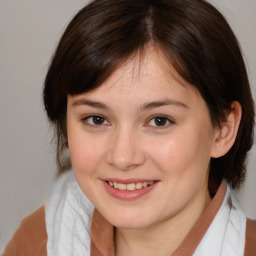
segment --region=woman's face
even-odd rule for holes
[[[83,192],[91,201],[102,215],[112,224],[121,228],[141,228],[150,226],[183,214],[189,215],[193,209],[202,208],[209,198],[207,186],[208,182],[209,163],[214,145],[216,132],[212,125],[206,104],[197,91],[191,86],[187,84],[182,84],[169,72],[163,67],[164,60],[153,50],[148,50],[142,63],[138,64],[138,58],[134,58],[122,66],[106,81],[98,88],[93,91],[74,96],[68,96],[67,115],[67,130],[69,147],[74,173]]]

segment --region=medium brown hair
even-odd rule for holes
[[[67,167],[62,153],[67,146],[66,121],[67,95],[75,95],[95,89],[103,83],[122,63],[135,54],[142,54],[148,45],[152,43],[161,50],[169,62],[181,77],[197,89],[207,104],[213,125],[219,125],[226,120],[226,116],[231,110],[231,102],[238,101],[242,107],[242,117],[236,140],[232,148],[225,156],[211,160],[210,180],[218,183],[224,178],[228,180],[234,188],[238,188],[244,178],[246,156],[252,145],[253,140],[254,108],[245,66],[238,42],[230,27],[220,12],[206,1],[201,0],[95,0],[79,11],[69,24],[64,33],[53,57],[46,77],[43,96],[46,111],[49,119],[55,128],[57,141],[57,161],[61,172]]]

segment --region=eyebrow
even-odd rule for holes
[[[167,105],[175,106],[183,108],[188,108],[188,106],[183,103],[182,102],[171,99],[164,99],[166,100],[159,101],[155,101],[143,104],[139,109],[142,113],[142,111],[146,111],[151,109],[163,106],[169,106]],[[72,106],[82,106],[84,105],[89,106],[95,108],[103,109],[108,110],[110,109],[106,104],[99,102],[86,99],[78,99],[72,103]]]
[[[158,107],[172,105],[170,106],[175,106],[183,108],[188,108],[188,106],[183,103],[182,102],[171,99],[166,99],[162,101],[155,101],[143,104],[140,108],[140,111],[144,111],[152,109]]]
[[[84,105],[96,108],[102,109],[106,109],[106,110],[110,108],[108,106],[103,103],[95,101],[93,101],[85,99],[79,99],[75,101],[74,101],[72,105],[73,106],[80,106]]]

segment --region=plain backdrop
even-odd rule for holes
[[[46,201],[56,174],[56,168],[54,160],[54,148],[51,142],[51,130],[48,125],[43,108],[42,99],[42,88],[44,79],[51,56],[65,27],[73,16],[88,1],[76,0],[0,0],[0,155],[1,165],[0,188],[0,253],[22,219]],[[247,65],[253,93],[255,99],[256,76],[256,0],[211,0],[211,2],[220,9],[231,25],[241,44]],[[249,217],[256,218],[256,172],[255,168],[256,162],[255,146],[251,152],[248,165],[248,172],[245,184],[237,194],[241,207]]]

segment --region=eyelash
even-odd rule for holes
[[[163,129],[175,123],[174,121],[167,117],[163,115],[156,115],[151,117],[150,117],[145,126],[149,126],[153,127],[157,129]],[[94,128],[101,128],[101,127],[106,125],[110,125],[110,124],[104,116],[93,114],[94,115],[90,115],[83,118],[81,120],[84,125]],[[91,117],[92,118],[92,122],[94,122],[93,118],[102,118],[103,123],[97,124],[94,123],[94,124],[88,122],[88,121]],[[156,124],[156,119],[163,119],[161,120],[165,122],[164,123],[163,125],[150,125],[150,121],[151,123],[152,121]],[[107,124],[104,123],[107,122]]]

